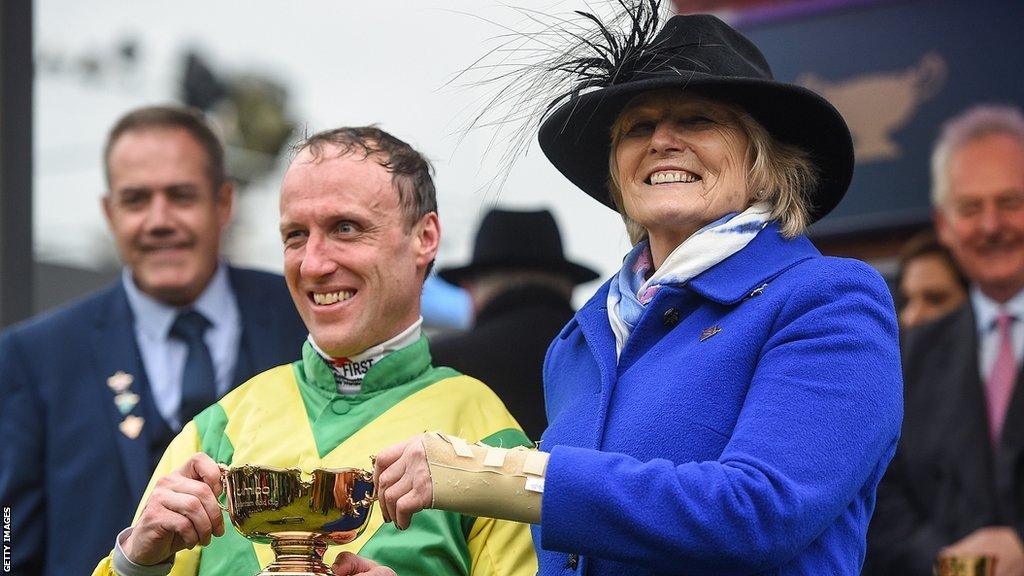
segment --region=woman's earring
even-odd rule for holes
[[[755,193],[755,196],[754,194],[755,199],[760,201],[767,200],[769,197],[769,193],[765,190],[762,189]]]

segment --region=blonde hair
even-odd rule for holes
[[[736,120],[737,126],[747,137],[748,144],[745,157],[749,167],[747,178],[748,199],[752,200],[767,201],[772,207],[770,218],[779,222],[782,235],[789,238],[802,234],[810,223],[809,206],[811,194],[819,185],[819,176],[808,152],[799,147],[778,141],[756,120],[737,105],[688,95],[676,94],[681,97],[703,100],[721,109]],[[626,213],[623,202],[616,160],[616,150],[623,133],[623,119],[635,100],[649,94],[644,93],[634,99],[624,107],[610,129],[611,143],[609,157],[609,179],[607,184],[615,207],[622,217],[633,245],[647,238],[647,230]]]

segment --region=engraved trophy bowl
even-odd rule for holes
[[[255,542],[270,544],[275,554],[275,561],[266,567],[258,576],[289,574],[293,576],[308,576],[332,574],[331,570],[322,560],[329,544],[348,544],[361,534],[369,520],[375,496],[371,472],[356,468],[315,469],[306,481],[299,469],[285,469],[253,465],[244,465],[230,468],[222,468],[222,478],[227,504],[225,508],[232,524],[241,535]]]

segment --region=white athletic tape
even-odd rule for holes
[[[504,465],[508,450],[501,448],[494,448],[492,447],[487,449],[486,455],[484,459],[484,466],[491,467],[500,468]]]

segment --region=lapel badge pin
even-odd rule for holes
[[[114,399],[115,404],[122,415],[127,415],[138,403],[140,399],[139,395],[126,391],[116,395]]]
[[[116,373],[107,378],[107,386],[116,393],[121,393],[126,391],[131,386],[134,381],[134,377],[130,374],[118,370]]]
[[[702,342],[722,331],[722,329],[716,325],[711,327],[706,328],[702,331],[700,336],[699,341]]]
[[[144,418],[133,415],[128,415],[119,425],[119,429],[124,435],[130,439],[136,439],[140,434],[144,424]]]

